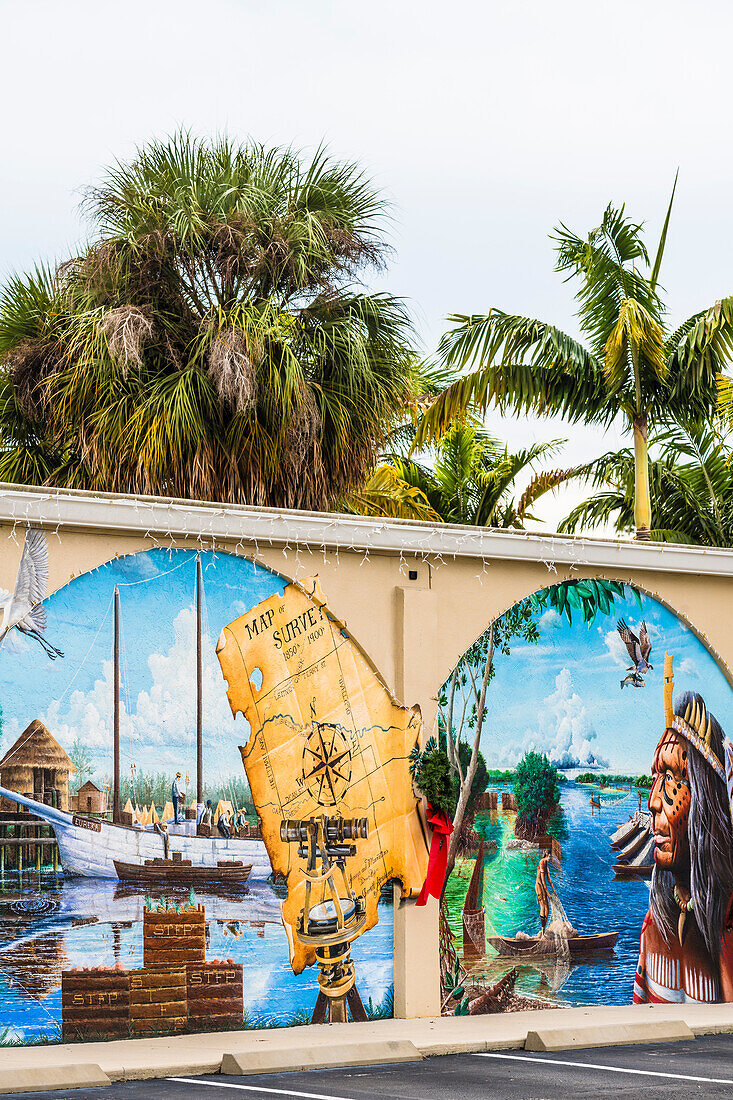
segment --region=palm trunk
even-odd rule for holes
[[[651,540],[651,508],[647,438],[647,417],[644,415],[633,419],[633,429],[635,460],[635,480],[634,513],[637,540]]]

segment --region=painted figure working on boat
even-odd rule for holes
[[[544,936],[550,911],[550,892],[556,896],[556,892],[549,873],[549,864],[550,858],[549,853],[545,853],[539,861],[535,883],[535,890],[539,907],[542,936]]]
[[[672,656],[665,655],[665,727],[655,751],[649,809],[652,816],[655,847],[649,910],[642,927],[633,1001],[661,1003],[733,1001],[733,834],[731,806],[733,747],[699,693],[683,692],[672,706],[673,686]]]
[[[607,932],[579,934],[568,918],[549,873],[551,853],[546,850],[540,857],[535,878],[535,891],[539,909],[541,929],[540,934],[530,935],[520,930],[513,937],[499,936],[487,936],[487,942],[501,956],[537,956],[556,955],[583,956],[594,953],[612,951],[618,939],[619,932]]]
[[[113,691],[113,747],[112,820],[70,812],[0,786],[0,796],[28,810],[51,825],[54,831],[64,872],[70,876],[179,883],[206,881],[239,882],[268,879],[272,868],[258,829],[247,828],[245,837],[233,835],[228,808],[222,805],[215,828],[206,827],[203,816],[203,682],[201,656],[203,584],[200,554],[196,561],[196,641],[197,647],[196,816],[186,817],[184,809],[186,793],[180,770],[171,785],[172,820],[162,825],[155,820],[145,824],[125,818],[120,799],[120,599],[118,587],[114,591]]]

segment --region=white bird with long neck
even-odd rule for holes
[[[65,655],[42,635],[46,625],[46,611],[42,604],[47,592],[48,578],[48,548],[44,531],[30,526],[26,531],[23,550],[13,593],[0,588],[0,647],[12,628],[36,640],[52,660]]]

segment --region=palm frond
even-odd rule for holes
[[[454,420],[466,415],[472,409],[484,413],[493,401],[501,411],[510,406],[519,411],[531,411],[541,414],[560,413],[570,420],[587,419],[610,420],[616,411],[610,409],[605,393],[602,367],[583,346],[555,327],[530,318],[510,315],[495,310],[487,315],[455,315],[448,319],[455,324],[441,340],[439,354],[448,369],[461,370],[471,364],[478,364],[477,369],[460,377],[435,400],[421,420],[416,435],[416,446],[422,446],[439,438]]]
[[[690,423],[673,427],[650,438],[649,476],[656,507],[652,537],[658,541],[671,541],[723,546],[733,543],[733,457],[723,438],[711,427]],[[634,456],[630,448],[606,454],[578,469],[576,473],[601,490],[573,509],[563,521],[559,529],[571,533],[600,523],[611,524],[620,533],[634,530]]]
[[[679,174],[679,167],[675,174],[671,195],[662,230],[649,281],[652,291],[656,289],[666,244],[668,231],[671,215]]]
[[[670,411],[675,416],[708,417],[715,408],[717,399],[717,381],[733,360],[733,296],[717,302],[707,310],[697,314],[682,325],[668,342],[667,351],[668,375],[668,402]]]
[[[656,293],[638,269],[639,261],[648,265],[649,259],[643,239],[643,227],[626,216],[624,209],[608,205],[600,225],[583,239],[562,224],[556,229],[554,237],[558,255],[556,270],[566,275],[567,279],[579,279],[579,286],[576,296],[579,320],[595,357],[600,360],[604,357],[606,345],[616,325],[621,303],[629,299],[636,301],[650,314],[661,320],[662,307]]]
[[[377,467],[371,474],[362,488],[349,494],[342,502],[342,510],[362,515],[376,515],[392,518],[412,519],[433,522],[441,522],[441,517],[430,504],[425,494],[418,488],[401,477],[398,468],[388,463],[384,463]]]

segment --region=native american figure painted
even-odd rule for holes
[[[653,765],[654,781],[649,798],[655,844],[655,864],[651,882],[650,907],[642,927],[633,1002],[677,1003],[733,1001],[733,833],[730,796],[725,774],[731,747],[716,718],[708,712],[703,698],[697,693],[683,692],[672,707],[673,684],[672,657],[665,656],[665,729],[656,748]]]

